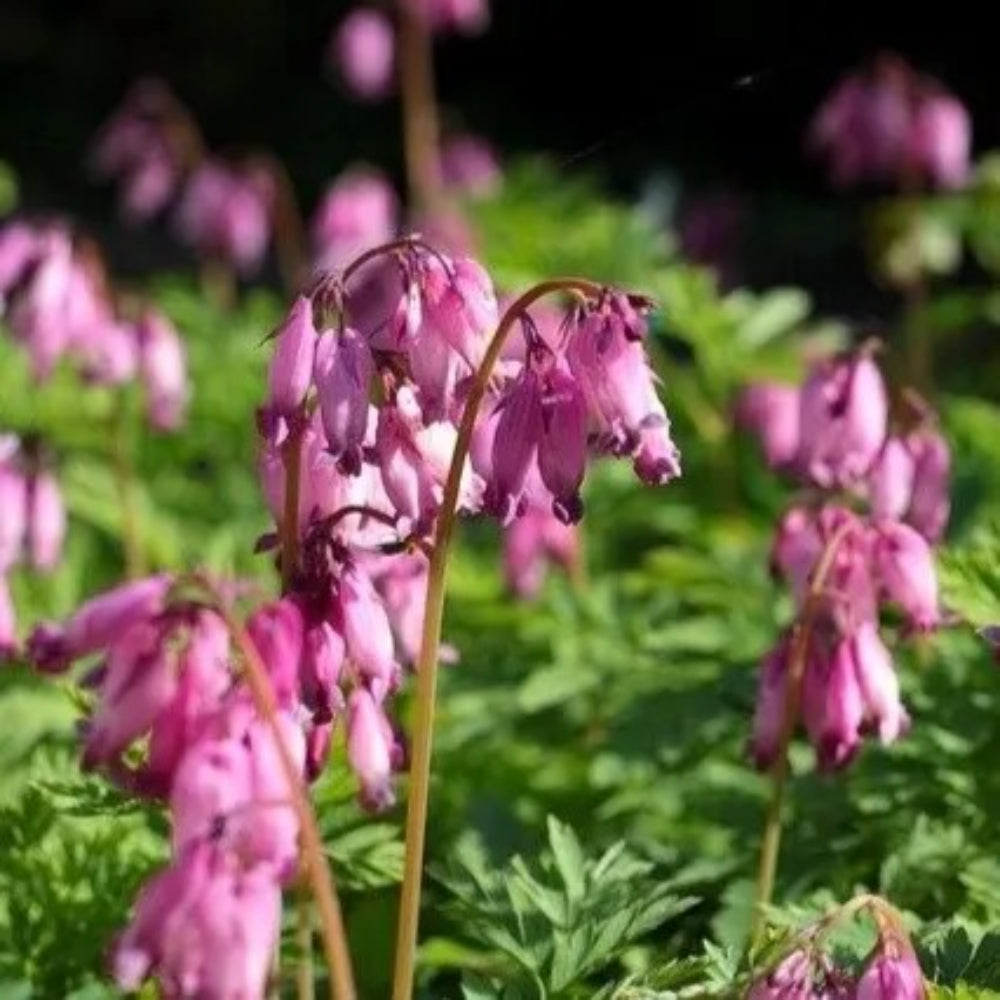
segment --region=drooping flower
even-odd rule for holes
[[[393,86],[395,62],[395,32],[391,21],[380,11],[370,8],[359,7],[352,10],[340,24],[331,40],[328,60],[339,72],[350,91],[356,96],[365,100],[377,100],[387,96]]]
[[[274,413],[287,419],[296,414],[304,401],[312,383],[317,339],[311,302],[305,295],[299,295],[276,334],[274,351],[269,368],[269,405]]]
[[[62,672],[75,660],[106,649],[133,626],[143,622],[163,609],[173,578],[167,574],[161,574],[123,584],[83,603],[64,625],[43,623],[35,627],[28,640],[28,658],[38,669],[48,672]]]
[[[798,453],[800,404],[799,392],[796,387],[775,383],[762,382],[748,386],[740,396],[736,406],[735,417],[737,425],[751,432],[759,439],[767,464],[774,469],[782,469],[792,463]]]
[[[252,274],[260,268],[271,238],[272,216],[276,194],[273,178],[265,170],[255,167],[240,167],[217,160],[206,160],[193,172],[184,189],[177,211],[177,225],[180,236],[205,258],[222,260],[244,274]]]
[[[212,842],[197,841],[148,883],[137,903],[132,921],[116,943],[112,963],[114,978],[122,990],[136,991],[148,977],[155,975],[168,995],[198,997],[208,1000],[231,1000],[264,997],[280,928],[281,890],[273,871],[263,866],[244,868],[227,851]]]
[[[35,569],[46,571],[53,569],[61,559],[66,529],[66,511],[58,482],[51,472],[43,469],[38,471],[29,481],[27,520],[27,539],[31,562]],[[5,510],[3,519],[8,516]]]
[[[360,798],[366,807],[376,811],[388,808],[395,800],[392,784],[392,773],[399,762],[395,739],[381,706],[368,690],[360,686],[354,690],[348,700],[347,749],[349,764],[361,783]]]
[[[312,217],[311,237],[316,268],[320,271],[340,270],[363,252],[393,238],[398,224],[398,199],[387,178],[379,171],[368,168],[353,168],[341,175],[327,188]]]
[[[803,387],[800,398],[800,420],[797,465],[820,487],[846,486],[857,482],[871,469],[885,440],[887,431],[888,405],[884,382],[875,362],[865,355],[836,358],[817,365]]]
[[[903,523],[886,521],[876,525],[874,529],[873,560],[879,581],[889,599],[900,606],[915,629],[924,630],[933,628],[940,620],[937,580],[930,548],[925,538],[914,529]]]
[[[361,448],[364,443],[368,426],[370,385],[375,371],[374,362],[368,344],[358,332],[349,327],[339,332],[328,331],[323,334],[316,348],[315,361],[315,381],[322,420],[329,452],[340,464],[346,474],[355,474],[361,470]]]

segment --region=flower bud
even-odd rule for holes
[[[576,523],[583,515],[583,505],[580,492],[585,470],[587,420],[586,405],[582,391],[574,378],[562,369],[554,368],[542,381],[541,394],[541,431],[538,441],[538,468],[543,482],[553,495],[553,511],[559,519],[567,523]]]
[[[297,414],[305,399],[312,382],[317,337],[313,322],[312,303],[305,295],[298,295],[277,334],[269,371],[269,401],[274,412],[288,419]]]
[[[346,84],[355,95],[365,100],[374,100],[387,96],[394,82],[395,36],[392,24],[386,16],[379,11],[367,8],[356,8],[348,14],[338,29],[333,42],[331,55],[336,62]]]
[[[347,328],[338,335],[331,330],[324,333],[316,349],[315,377],[323,425],[330,454],[337,459],[346,474],[355,474],[360,470],[362,449],[368,425],[370,384],[375,372],[373,359],[367,343],[357,331]]]
[[[925,630],[934,628],[940,620],[937,579],[931,552],[926,540],[913,528],[899,522],[885,521],[876,526],[873,551],[873,558],[876,574],[887,596],[901,607],[914,629]]]
[[[735,418],[737,425],[752,433],[759,439],[765,460],[770,467],[777,469],[790,465],[797,453],[799,442],[799,414],[800,404],[799,391],[796,387],[772,383],[757,383],[744,389],[736,405]]]
[[[31,480],[29,493],[28,546],[33,566],[39,570],[51,570],[57,565],[61,558],[66,528],[66,513],[58,482],[50,472],[42,470]]]

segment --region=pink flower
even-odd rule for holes
[[[888,403],[884,383],[877,367],[869,357],[861,356],[832,359],[817,366],[804,385],[800,399],[800,437],[797,464],[819,486],[828,487],[849,485],[856,482],[867,473],[878,456],[886,436],[888,413]]]
[[[0,313],[3,309],[3,301],[17,285],[23,281],[29,269],[37,258],[39,251],[39,236],[35,228],[24,222],[12,221],[0,226]]]
[[[847,765],[856,754],[861,742],[861,727],[865,713],[865,707],[855,665],[852,646],[848,640],[840,640],[829,653],[811,650],[803,682],[802,709],[803,720],[816,750],[819,767],[823,770],[837,770]]]
[[[369,577],[359,567],[345,566],[338,581],[339,607],[342,618],[347,657],[360,673],[376,699],[381,702],[388,693],[395,690],[399,683],[400,669],[395,659],[393,635],[386,610]]]
[[[177,331],[167,318],[157,310],[149,309],[143,315],[136,327],[139,349],[139,370],[145,388],[147,418],[153,427],[160,430],[173,430],[181,423],[190,396],[185,347]]]
[[[149,975],[156,975],[165,994],[216,1000],[264,997],[280,928],[281,892],[273,872],[267,866],[244,869],[220,847],[204,840],[185,850],[173,864],[153,877],[140,895],[131,924],[116,943],[112,963],[114,978],[121,989],[135,992]]]
[[[814,994],[812,987],[813,974],[810,956],[805,951],[796,950],[783,959],[770,973],[754,982],[746,996],[746,1000],[813,1000]]]
[[[369,169],[351,169],[341,175],[326,190],[312,217],[311,235],[317,270],[339,270],[366,250],[392,239],[397,229],[399,208],[397,196],[386,177],[378,171]]]
[[[364,338],[355,330],[347,328],[340,332],[328,331],[323,334],[316,348],[315,365],[315,378],[321,414],[329,451],[346,474],[357,474],[361,465],[361,450],[368,426],[370,385],[375,373],[375,367],[371,352]]]
[[[289,598],[284,599],[259,607],[249,618],[246,628],[268,673],[277,702],[283,708],[290,708],[298,702],[300,687],[300,666],[303,654],[305,627],[303,614],[297,602]]]
[[[488,339],[498,324],[498,306],[491,278],[482,266],[468,256],[451,259],[425,254],[421,259],[419,283],[423,302],[423,318],[471,367],[476,368],[482,360]]]
[[[544,414],[541,382],[537,374],[526,366],[502,403],[494,437],[491,462],[492,472],[485,498],[485,507],[505,525],[519,515],[524,487],[538,448],[538,443],[544,429]]]
[[[495,152],[489,142],[482,137],[470,134],[451,136],[444,144],[441,153],[441,174],[445,185],[461,193],[476,196],[486,195],[494,191],[499,185],[502,177],[501,168]]]
[[[72,661],[107,648],[135,625],[145,622],[161,610],[174,580],[170,575],[162,574],[123,584],[83,603],[63,627],[45,623],[36,626],[28,641],[28,658],[38,669],[48,672],[59,672],[66,669]]]
[[[650,442],[643,442],[642,431],[654,429],[661,438],[657,451],[662,454],[669,448],[669,424],[641,343],[646,328],[644,318],[623,293],[608,293],[600,303],[587,311],[570,338],[566,353],[571,373],[582,387],[593,420],[600,431],[602,447],[617,455],[636,455],[644,444],[648,449]]]
[[[57,565],[61,558],[66,528],[66,513],[58,482],[50,472],[43,470],[31,479],[29,492],[27,533],[32,565],[38,570],[51,570]]]
[[[942,188],[957,188],[965,185],[969,173],[972,139],[971,118],[965,106],[955,97],[944,92],[928,93],[918,102],[911,130],[909,154],[917,168],[936,186]]]
[[[925,1000],[926,994],[919,964],[910,946],[901,942],[894,942],[898,946],[891,951],[883,947],[878,950],[857,982],[855,994],[856,1000]]]
[[[909,507],[914,483],[915,463],[913,455],[905,440],[895,437],[886,438],[878,458],[868,475],[868,490],[872,516],[878,519],[901,519]]]
[[[553,368],[543,379],[541,385],[541,432],[538,438],[538,468],[543,482],[553,495],[553,511],[559,519],[567,523],[576,523],[583,515],[583,506],[580,491],[585,472],[587,445],[587,410],[583,393],[575,379],[561,368]],[[499,438],[494,447],[504,447],[503,439]]]
[[[737,425],[751,432],[759,439],[767,465],[778,470],[788,465],[795,459],[799,445],[799,391],[796,387],[773,383],[759,383],[749,386],[743,391],[737,403],[735,417]]]
[[[950,511],[949,482],[950,472],[950,453],[947,443],[941,435],[933,431],[919,431],[907,437],[907,445],[913,457],[914,465],[913,489],[905,519],[931,543],[939,541],[947,524]]]
[[[133,85],[119,108],[99,131],[89,155],[91,169],[99,175],[119,181],[122,214],[127,221],[133,223],[145,221],[160,212],[172,198],[180,183],[182,171],[181,157],[169,119],[175,112],[176,102],[165,83],[154,79],[143,79]]]
[[[115,639],[108,652],[103,680],[100,688],[98,708],[88,724],[82,766],[92,768],[101,763],[115,763],[132,742],[148,731],[175,697],[178,681],[176,666],[165,645],[165,634],[169,628],[168,622],[143,619]]]
[[[638,479],[643,483],[650,486],[660,486],[665,485],[681,475],[680,452],[670,436],[670,425],[662,406],[659,414],[653,414],[638,432],[638,444],[633,461],[633,469]]]
[[[250,274],[260,269],[271,237],[272,217],[275,192],[273,179],[260,169],[242,168],[209,159],[196,169],[187,183],[178,207],[177,222],[181,236],[202,256],[220,258],[244,273]]]
[[[313,322],[312,303],[305,295],[299,295],[277,333],[269,371],[269,403],[275,413],[286,418],[296,415],[305,399],[312,382],[317,336]]]
[[[4,575],[0,572],[0,664],[17,650],[17,627],[15,610],[7,581]]]
[[[819,533],[814,512],[805,508],[792,506],[782,515],[771,550],[770,561],[773,572],[782,574],[788,582],[799,607],[803,602],[812,572],[820,556],[823,546]]]
[[[380,811],[392,805],[395,799],[392,783],[393,768],[398,765],[398,754],[393,733],[381,706],[364,687],[354,689],[348,700],[347,752],[349,764],[361,783],[360,798],[365,807],[374,811]]]
[[[926,630],[935,627],[940,618],[937,581],[931,552],[927,542],[917,531],[907,525],[897,522],[883,521],[874,528],[873,559],[877,576],[888,598],[900,606],[915,629]]]
[[[865,706],[866,717],[871,721],[882,744],[892,743],[908,729],[909,718],[900,701],[899,685],[890,654],[880,638],[877,625],[873,622],[865,622],[860,624],[851,639],[855,668]]]
[[[343,696],[338,685],[346,654],[345,642],[341,633],[328,622],[322,622],[307,629],[302,655],[301,671],[302,701],[313,713],[313,723],[322,724],[332,719],[343,709]]]
[[[177,687],[171,702],[151,725],[148,755],[137,776],[137,787],[146,794],[158,797],[164,797],[170,788],[179,762],[206,724],[219,710],[224,697],[234,682],[230,667],[230,643],[228,628],[218,615],[209,611],[199,611],[187,625],[186,635],[176,663]]]
[[[787,675],[788,640],[784,636],[775,648],[768,652],[762,660],[759,668],[757,696],[751,744],[751,752],[756,768],[766,770],[774,763],[781,747],[781,739],[785,724],[787,709],[788,688]]]
[[[235,737],[217,738],[205,737],[187,746],[176,768],[170,788],[170,805],[173,847],[176,854],[182,854],[185,848],[211,838],[220,839],[220,832],[225,831],[227,822],[253,800],[250,753],[244,741]]]
[[[13,335],[26,346],[31,361],[33,375],[38,382],[51,376],[56,363],[72,342],[73,329],[68,317],[75,285],[72,247],[67,235],[60,231],[45,233],[43,246],[37,264],[9,308],[7,320]]]
[[[29,488],[27,479],[14,464],[0,461],[0,577],[20,561],[29,524]]]
[[[580,557],[578,528],[574,525],[565,524],[554,515],[549,507],[530,503],[524,514],[503,528],[503,559],[504,575],[508,588],[517,596],[526,600],[534,598],[542,585],[547,561],[551,561],[571,574],[576,568]]]
[[[391,21],[379,11],[368,8],[354,8],[342,22],[331,42],[331,62],[337,65],[349,89],[358,97],[368,100],[376,100],[384,97],[391,91],[394,80],[395,56],[395,33]]]

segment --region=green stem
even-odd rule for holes
[[[751,940],[759,944],[766,928],[766,909],[772,900],[782,835],[782,815],[789,774],[788,750],[798,720],[802,681],[806,666],[813,623],[819,610],[824,586],[838,548],[851,525],[844,523],[829,539],[819,559],[804,600],[802,611],[793,633],[785,690],[785,703],[777,755],[772,768],[772,792],[765,818],[760,853]]]
[[[298,891],[296,904],[297,915],[298,961],[296,972],[296,986],[298,1000],[315,1000],[312,951],[312,903],[307,889],[303,884]]]
[[[134,579],[141,577],[145,570],[135,487],[135,476],[130,450],[128,401],[124,392],[119,390],[115,399],[111,422],[112,461],[121,512],[121,537],[127,578]]]
[[[502,318],[478,370],[463,411],[438,517],[430,562],[421,647],[417,665],[417,687],[407,810],[404,870],[398,922],[392,1000],[411,1000],[415,973],[417,939],[428,804],[438,661],[446,586],[449,549],[456,521],[461,479],[479,409],[488,387],[490,377],[507,337],[520,315],[537,300],[552,293],[570,291],[594,296],[599,290],[598,286],[583,279],[565,278],[543,282],[525,293],[512,304]]]

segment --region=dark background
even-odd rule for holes
[[[892,47],[952,87],[973,109],[977,151],[999,143],[997,38],[970,3],[931,7],[870,3],[756,3],[745,0],[704,0],[679,5],[668,0],[627,0],[586,5],[565,0],[492,0],[492,28],[483,36],[448,38],[437,45],[439,86],[447,124],[487,134],[505,154],[551,149],[566,168],[596,171],[616,191],[634,194],[643,176],[656,167],[676,170],[693,189],[726,187],[750,196],[761,253],[753,253],[748,278],[754,282],[811,280],[846,243],[835,234],[844,203],[832,199],[819,168],[802,155],[802,132],[810,114],[839,73],[883,47]],[[323,183],[351,161],[368,158],[400,175],[397,101],[362,106],[345,98],[323,61],[330,31],[350,5],[338,0],[0,0],[0,155],[19,171],[25,205],[63,208],[97,225],[112,218],[112,192],[89,183],[81,164],[87,140],[133,79],[146,72],[163,76],[196,114],[212,147],[267,147],[286,161],[305,205],[311,205]],[[822,255],[802,253],[802,228],[824,230]],[[145,236],[132,246],[145,253]]]

